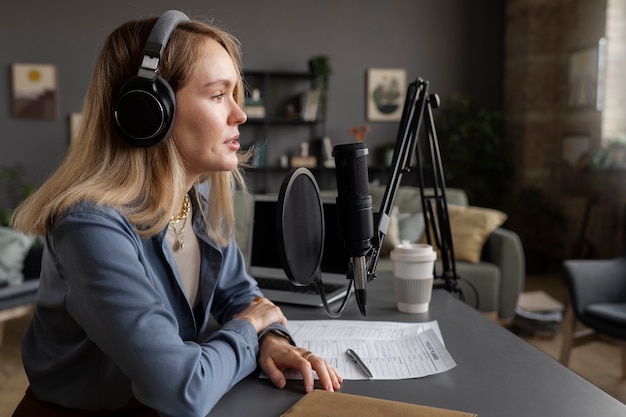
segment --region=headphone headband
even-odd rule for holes
[[[162,141],[168,135],[172,128],[175,110],[175,95],[170,85],[161,77],[157,75],[157,71],[162,52],[165,48],[174,29],[181,23],[189,20],[188,16],[178,10],[169,10],[161,15],[151,30],[143,50],[144,56],[137,75],[126,81],[119,92],[114,108],[114,119],[119,132],[123,139],[133,146],[146,147],[154,145]]]
[[[144,55],[159,57],[165,48],[174,29],[181,23],[189,20],[187,15],[177,10],[170,10],[163,13],[158,19],[148,37],[147,42],[144,48]]]

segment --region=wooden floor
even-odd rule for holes
[[[621,364],[621,357],[619,349],[613,346],[599,342],[595,342],[573,349],[569,365],[570,369],[622,402],[626,403],[626,379],[620,374]],[[6,322],[4,333],[4,342],[0,349],[0,417],[9,417],[19,402],[28,383],[21,364],[19,342],[29,317],[23,317]],[[567,302],[564,287],[558,275],[526,277],[526,291],[542,290],[561,302]],[[521,337],[554,358],[558,358],[561,340],[561,335],[559,331],[554,337]]]
[[[30,316],[24,316],[6,322],[4,329],[4,338],[2,346],[0,346],[0,417],[9,417],[21,399],[28,384],[27,379],[22,366],[20,352],[20,338],[29,320]]]

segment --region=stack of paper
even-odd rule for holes
[[[369,321],[345,321],[339,320],[299,321],[289,320],[289,329],[296,343],[328,361],[345,380],[369,379],[346,352],[348,348],[354,350],[371,371],[374,379],[403,379],[421,377],[447,371],[457,365],[445,347],[437,321],[422,323],[412,323]],[[285,376],[291,379],[302,379],[301,375],[296,371]]]
[[[516,333],[521,334],[535,335],[551,337],[555,335],[563,318],[564,305],[541,290],[540,291],[526,292],[521,294],[516,309],[516,314],[513,320],[513,329]]]

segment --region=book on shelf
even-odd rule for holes
[[[266,115],[265,107],[260,94],[260,90],[254,89],[252,93],[251,97],[246,97],[244,105],[244,111],[249,118],[264,118]]]
[[[264,118],[266,115],[265,109],[263,106],[251,105],[253,106],[245,104],[247,105],[244,108],[244,112],[245,112],[248,118]]]
[[[256,144],[251,146],[244,148],[245,151],[252,149],[252,157],[250,162],[250,166],[254,168],[260,168],[265,166],[265,144]]]
[[[290,163],[291,167],[296,167],[315,168],[317,165],[317,158],[314,156],[292,156],[290,160]]]
[[[317,118],[319,110],[320,97],[321,95],[320,91],[312,89],[308,91],[301,96],[301,111],[300,115],[303,120],[308,121],[315,121]]]
[[[323,161],[322,165],[326,168],[335,168],[335,162],[334,158],[332,154],[332,141],[330,137],[326,136],[322,138],[322,153]]]

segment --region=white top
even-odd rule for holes
[[[195,307],[198,301],[200,265],[200,250],[198,240],[192,228],[192,208],[191,208],[187,217],[181,221],[173,225],[168,225],[166,236],[167,241],[171,248],[182,280],[182,284],[186,295],[191,306]],[[181,227],[184,238],[182,248],[179,243],[178,234],[181,233]]]

